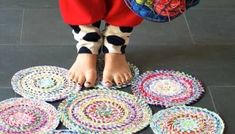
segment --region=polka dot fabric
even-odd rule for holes
[[[0,133],[3,134],[43,134],[48,132],[56,128],[59,123],[59,116],[57,110],[51,105],[45,102],[34,100],[22,98],[11,98],[0,102]]]
[[[144,128],[148,125],[151,118],[152,114],[150,107],[143,101],[134,96],[124,92],[114,90],[94,89],[87,91],[87,90],[71,96],[64,101],[59,105],[59,110],[61,114],[61,119],[63,123],[67,128],[76,130],[82,133],[93,133],[97,134],[106,133],[118,133],[129,134],[137,132]]]
[[[194,102],[204,93],[204,89],[201,83],[195,78],[190,75],[186,74],[182,72],[170,70],[156,70],[154,71],[149,71],[139,76],[132,82],[132,86],[131,88],[133,93],[137,96],[144,99],[147,103],[157,105],[168,107],[172,106],[190,104]]]
[[[174,107],[163,110],[160,111],[155,114],[154,115],[151,121],[150,126],[154,132],[156,134],[223,134],[224,128],[224,124],[221,118],[215,113],[206,109],[188,106],[177,106],[175,107]]]
[[[53,101],[63,99],[67,97],[71,92],[78,92],[81,88],[76,84],[68,79],[67,78],[68,70],[63,68],[52,66],[36,66],[34,67],[28,68],[17,72],[13,77],[11,83],[14,91],[19,94],[23,96],[25,98],[32,98],[47,101]]]

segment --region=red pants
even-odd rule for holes
[[[124,0],[59,0],[60,8],[61,12],[64,22],[69,24],[72,25],[85,25],[93,23],[100,20],[104,20],[108,23],[115,26],[135,26],[141,23],[142,19],[130,10],[125,3]]]

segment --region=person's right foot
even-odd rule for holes
[[[126,60],[126,56],[124,54],[120,54],[109,53],[105,54],[105,65],[103,73],[103,78],[102,83],[106,86],[110,87],[114,83],[119,86],[123,85],[124,84],[129,83],[132,78],[132,75],[128,64]]]
[[[93,87],[95,84],[97,77],[96,64],[97,56],[92,54],[78,54],[76,60],[72,66],[69,71],[69,79],[70,79],[76,83],[77,83],[81,86],[84,85],[86,87]]]

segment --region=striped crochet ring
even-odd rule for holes
[[[158,112],[154,115],[151,121],[150,126],[154,132],[156,134],[223,134],[224,128],[224,124],[221,118],[215,113],[206,109],[188,106],[175,106],[177,107],[172,107]]]
[[[126,3],[131,10],[144,19],[157,22],[169,22],[169,21],[174,19],[186,11],[186,9],[187,9],[198,4],[200,0],[125,0]]]
[[[115,85],[115,84],[110,87],[106,87],[106,86],[102,84],[102,78],[104,66],[104,59],[100,58],[98,60],[97,71],[98,69],[98,78],[97,82],[98,80],[97,84],[98,83],[95,87],[96,88],[100,88],[113,89],[117,89],[124,88],[131,85],[131,82],[124,84],[123,84],[119,86],[120,85]],[[135,65],[128,62],[129,67],[131,71],[133,78],[131,79],[133,79],[139,75],[140,73],[139,69]]]
[[[182,72],[169,70],[157,70],[153,71],[150,71],[143,74],[138,77],[133,81],[132,86],[131,88],[133,93],[137,96],[144,99],[147,103],[157,105],[168,107],[172,106],[190,104],[196,101],[204,93],[204,89],[201,83],[195,78],[190,75],[186,74]]]
[[[19,94],[26,98],[32,98],[47,101],[53,101],[63,99],[67,97],[71,92],[76,92],[80,90],[81,88],[76,84],[68,79],[67,80],[67,76],[68,70],[66,69],[53,66],[36,66],[34,67],[28,68],[17,72],[12,78],[12,79],[11,83],[14,91]]]
[[[0,133],[9,134],[41,134],[46,133],[54,129],[58,126],[59,122],[59,116],[57,110],[51,105],[45,102],[41,101],[22,98],[11,98],[0,102]]]
[[[68,130],[64,129],[65,130],[54,130],[49,132],[48,134],[82,134],[80,133],[72,130]]]
[[[59,106],[59,110],[61,114],[61,119],[63,123],[67,128],[84,133],[96,133],[94,134],[111,133],[130,134],[141,130],[148,125],[151,118],[152,114],[150,107],[143,101],[132,95],[125,92],[114,90],[96,89],[91,90],[81,91],[80,93],[72,95],[62,102]]]

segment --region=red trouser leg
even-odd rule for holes
[[[62,17],[65,23],[72,25],[84,25],[91,24],[104,18],[104,17],[106,10],[105,0],[59,0],[60,9]]]
[[[138,16],[128,8],[124,1],[125,0],[106,0],[107,6],[106,5],[107,14],[105,16],[104,20],[108,23],[115,26],[127,26],[132,27],[137,25],[141,23],[143,19]]]
[[[137,25],[141,23],[142,19],[131,11],[126,5],[123,0],[59,0],[60,7],[61,13],[65,23],[67,23],[73,25],[83,25],[90,24],[103,19],[108,23],[112,25],[119,26],[133,26]]]

